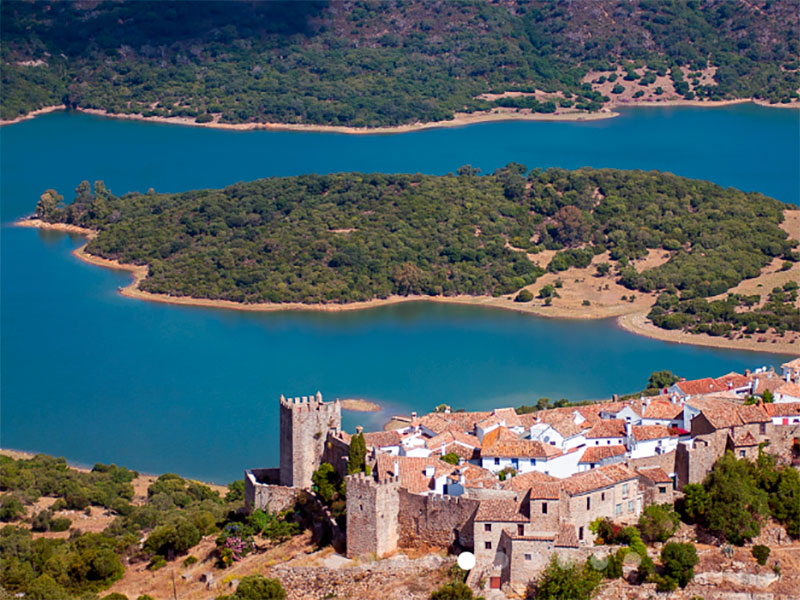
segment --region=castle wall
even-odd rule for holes
[[[331,464],[342,479],[347,476],[347,464],[349,457],[349,444],[342,439],[337,433],[329,432],[324,445],[321,462],[325,462]]]
[[[689,483],[701,483],[718,458],[724,454],[727,441],[727,430],[724,430],[724,435],[712,434],[697,437],[690,443],[680,443],[676,451],[676,461],[677,489],[681,489]]]
[[[474,547],[473,532],[473,519],[479,505],[478,501],[469,498],[432,495],[424,496],[413,494],[402,488],[399,493],[400,501],[399,519],[400,534],[399,545],[403,547],[416,547],[422,545],[431,545],[447,548],[456,542],[465,549]]]
[[[280,409],[280,466],[281,474],[280,481],[282,485],[304,488],[309,488],[312,483],[311,475],[321,464],[328,432],[333,431],[338,433],[341,429],[341,407],[339,402],[329,403],[323,402],[320,392],[313,396],[304,396],[300,398],[281,398]]]
[[[399,486],[399,478],[391,478],[378,482],[363,473],[359,473],[346,477],[347,525],[347,557],[353,558],[371,555],[382,557],[396,550],[398,545],[398,515],[400,511]]]
[[[627,460],[627,465],[633,470],[644,467],[659,467],[669,475],[675,473],[676,465],[676,450],[667,453],[641,458]]]
[[[295,502],[297,490],[294,488],[278,485],[280,469],[255,469],[245,471],[245,507],[249,512],[258,509],[279,512],[292,508]]]

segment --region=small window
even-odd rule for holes
[[[532,555],[530,554],[525,554],[524,557],[525,560],[528,561],[532,560]]]
[[[490,523],[486,523],[484,526],[485,531],[489,532],[492,530],[492,526]]]
[[[490,550],[492,547],[492,542],[490,541],[486,541],[485,544],[485,549]]]
[[[666,486],[659,486],[659,493],[661,494],[665,494],[667,490]]]
[[[586,509],[589,510],[590,510],[591,506],[591,501],[590,497],[587,497],[586,502]]]
[[[633,512],[634,508],[634,504],[633,500],[630,500],[628,503],[628,512]]]
[[[745,450],[740,450],[739,452],[739,456],[741,457],[745,457],[746,455],[746,454]]]
[[[543,502],[542,505],[542,514],[547,514],[548,512],[548,507],[547,502]]]
[[[628,492],[628,484],[626,483],[624,483],[622,487],[622,491],[623,497],[627,496]]]
[[[524,525],[522,524],[518,524],[517,528],[517,532],[519,536],[523,536],[524,534]]]
[[[605,492],[601,492],[601,501],[604,501],[605,499]]]
[[[761,423],[759,426],[759,431],[761,435],[765,435],[766,433],[766,425],[765,423]]]
[[[500,463],[500,459],[495,457],[494,462],[495,465],[499,465]]]
[[[579,528],[579,535],[578,533],[579,540],[583,540],[584,538],[584,527],[582,526],[580,527]]]
[[[622,511],[622,504],[620,503],[618,504],[616,504],[615,510],[615,514],[618,515],[620,515]]]

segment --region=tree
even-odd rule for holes
[[[7,522],[13,521],[26,514],[23,504],[17,496],[13,494],[4,494],[0,499],[0,521]]]
[[[693,567],[698,563],[698,559],[695,547],[692,543],[684,543],[670,542],[665,545],[661,553],[661,560],[664,571],[664,575],[665,579],[676,582],[681,588],[685,587],[694,576]]]
[[[713,533],[736,545],[741,545],[759,534],[761,518],[768,512],[767,494],[757,486],[754,475],[755,468],[749,461],[736,459],[731,452],[727,452],[716,463],[704,482],[710,499],[710,506],[705,516],[705,525]]]
[[[687,484],[684,488],[684,497],[678,506],[688,522],[696,523],[703,523],[706,515],[711,506],[711,499],[705,487],[701,484]]]
[[[652,372],[648,380],[647,389],[656,389],[658,390],[668,388],[680,379],[670,371],[666,370]]]
[[[458,465],[460,461],[459,457],[455,452],[450,452],[441,457],[441,461],[454,465]]]
[[[231,600],[284,600],[287,594],[278,579],[266,578],[261,575],[250,575],[242,578],[239,583],[235,593],[231,596]]]
[[[349,449],[348,470],[348,474],[352,474],[365,471],[366,467],[366,458],[367,450],[364,436],[362,432],[358,433],[352,437]]]
[[[553,554],[547,566],[536,581],[529,582],[526,591],[526,598],[533,600],[562,600],[567,598],[571,600],[589,600],[602,578],[601,573],[585,564],[581,565],[573,562],[561,562],[557,556]]]
[[[54,189],[47,189],[41,196],[34,213],[36,217],[47,221],[49,218],[54,216],[63,205],[63,196],[59,195]]]
[[[757,561],[759,565],[765,565],[767,561],[771,551],[769,547],[765,545],[754,545],[751,550],[752,554]]]
[[[313,489],[326,504],[330,504],[336,497],[340,484],[339,477],[331,464],[327,463],[322,463],[318,469],[312,475]]]
[[[530,291],[526,289],[522,289],[513,300],[520,303],[529,302],[533,299],[533,295]]]
[[[553,236],[555,240],[567,246],[575,245],[585,241],[591,231],[591,227],[587,222],[581,210],[577,206],[567,205],[559,209],[553,217]]]
[[[672,508],[669,504],[663,504],[659,505],[651,504],[644,509],[639,519],[638,526],[644,540],[651,542],[665,542],[675,533],[680,521],[678,514]]]
[[[774,401],[774,397],[772,393],[769,389],[765,389],[763,393],[762,394],[761,398],[764,403],[773,403]]]

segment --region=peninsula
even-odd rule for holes
[[[414,2],[172,2],[165,8],[163,2],[11,2],[1,5],[3,85],[0,89],[0,119],[7,123],[52,107],[66,107],[124,117],[147,118],[228,128],[279,127],[351,132],[396,131],[501,118],[585,119],[612,116],[614,107],[638,103],[711,103],[750,99],[776,106],[799,106],[798,12],[793,2],[668,2],[597,0],[590,2]]]
[[[459,302],[531,311],[543,315],[584,318],[618,317],[635,313],[646,315],[657,325],[648,329],[684,339],[774,351],[790,351],[796,345],[800,319],[794,277],[798,271],[799,210],[763,196],[656,172],[579,169],[532,170],[515,163],[484,177],[468,166],[449,176],[358,174],[273,178],[212,190],[170,194],[130,194],[117,198],[101,182],[80,184],[73,202],[67,205],[55,190],[46,190],[29,225],[71,229],[90,234],[90,242],[77,255],[99,265],[134,270],[135,282],[122,293],[143,299],[251,310],[321,309],[344,310],[412,300]],[[703,318],[687,319],[687,310]]]

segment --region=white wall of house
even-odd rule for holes
[[[640,425],[663,425],[667,427],[678,427],[683,428],[683,424],[684,420],[682,415],[681,415],[674,419],[645,418],[643,418]]]
[[[538,441],[561,448],[563,448],[564,438],[558,431],[548,424],[544,423],[539,423],[531,426],[529,432],[529,436],[531,440]]]
[[[772,423],[775,425],[791,425],[800,424],[800,416],[795,415],[793,416],[776,416],[772,417]]]
[[[426,458],[430,456],[431,452],[429,449],[424,446],[416,446],[414,447],[403,447],[401,453],[402,456],[417,457],[421,457]]]
[[[638,442],[632,441],[629,454],[632,459],[649,457],[667,453],[677,448],[678,440],[677,436],[641,441]]]
[[[626,441],[626,437],[615,437],[611,438],[592,438],[586,440],[586,446],[602,446],[621,445],[625,445]]]
[[[624,419],[628,423],[636,425],[641,421],[641,416],[636,413],[631,407],[625,405],[622,409],[615,413],[610,413],[605,411],[601,411],[600,416],[605,419]]]
[[[774,403],[781,403],[800,402],[800,397],[790,394],[782,392],[776,392],[774,395]]]
[[[490,432],[499,427],[500,425],[499,423],[495,423],[484,427],[476,424],[475,428],[478,439],[482,441],[485,435]]]

